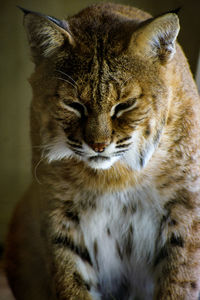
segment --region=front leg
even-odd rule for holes
[[[65,202],[64,207],[59,207],[49,214],[49,242],[51,250],[52,272],[52,278],[57,299],[62,300],[100,300],[101,298],[97,288],[98,285],[97,278],[90,256],[84,243],[84,239],[80,229],[78,216],[70,209],[69,211]]]
[[[154,265],[156,269],[156,283],[154,299],[159,300],[198,300],[198,298],[200,287],[200,226],[199,209],[194,200],[192,204],[191,198],[182,197],[180,201],[174,200],[169,202],[166,206],[169,215],[165,218],[164,217],[161,225],[160,240],[165,240],[165,241],[155,259]]]
[[[76,250],[72,244],[68,244],[68,237],[54,241],[54,249],[53,253],[54,269],[53,279],[55,287],[57,299],[62,300],[100,300],[101,298],[96,288],[97,284],[96,280],[96,276],[90,261],[85,259],[83,252]]]

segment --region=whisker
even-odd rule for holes
[[[55,78],[56,78],[63,81],[68,83],[76,89],[77,92],[77,86],[74,85],[74,84],[67,80],[63,78],[55,76]]]
[[[115,153],[111,156],[115,157],[119,157],[123,156],[123,153]]]
[[[38,183],[39,184],[41,185],[42,184],[37,176],[37,170],[40,164],[44,159],[44,157],[42,157],[38,162],[35,167],[34,170],[34,176],[36,180]]]
[[[128,151],[128,149],[123,149],[125,150],[120,150],[113,153],[115,155],[122,154]]]
[[[60,70],[55,70],[58,72],[66,76],[70,79],[71,79],[74,84],[78,87],[76,82],[75,81],[71,76]]]
[[[130,80],[130,79],[134,77],[132,76],[128,77],[121,85],[121,89],[122,89],[126,82]]]

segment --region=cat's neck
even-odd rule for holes
[[[112,167],[106,170],[96,170],[91,168],[87,166],[82,162],[74,159],[63,160],[55,162],[49,163],[45,160],[42,161],[33,159],[32,171],[34,179],[38,184],[42,184],[59,185],[63,187],[67,185],[75,188],[99,192],[109,191],[109,192],[126,189],[137,184],[139,179],[141,176],[139,172],[132,170],[126,165],[119,162],[115,163]]]

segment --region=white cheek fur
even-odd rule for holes
[[[47,158],[48,162],[51,163],[52,161],[71,158],[71,157],[75,157],[79,159],[84,161],[88,166],[94,169],[108,169],[115,164],[116,160],[120,160],[130,167],[134,170],[141,170],[147,164],[154,152],[156,147],[150,140],[144,140],[141,131],[134,131],[131,138],[130,142],[132,143],[130,149],[120,157],[111,155],[116,151],[116,143],[111,143],[105,150],[102,155],[109,159],[101,159],[101,154],[99,158],[96,152],[89,147],[86,143],[83,143],[81,150],[83,154],[82,156],[78,156],[71,150],[67,146],[66,141],[66,137],[64,133],[60,131],[57,137],[53,139],[50,143],[46,145],[43,157]],[[95,159],[91,159],[91,157],[95,157]]]
[[[60,160],[64,158],[70,158],[73,154],[73,153],[70,149],[66,147],[66,143],[64,142],[62,137],[58,137],[54,139],[53,140],[53,141],[45,147],[45,151],[44,151],[43,155],[48,161],[50,163],[53,161]]]
[[[144,139],[142,132],[138,131],[135,131],[132,136],[131,143],[132,141],[132,145],[128,152],[123,156],[122,161],[123,161],[130,167],[134,170],[138,171],[145,167],[151,158],[157,146],[152,140],[153,139],[151,136],[148,140]]]

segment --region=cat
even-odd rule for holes
[[[17,206],[12,219],[6,243],[5,258],[5,268],[14,296],[21,300],[112,300],[158,299],[185,300],[198,299],[200,285],[200,99],[185,56],[176,41],[179,30],[179,18],[174,10],[154,18],[147,13],[135,8],[117,4],[101,3],[86,8],[74,16],[62,21],[52,17],[23,9],[25,26],[35,69],[29,80],[33,91],[31,110],[32,167],[33,181],[30,188]]]

